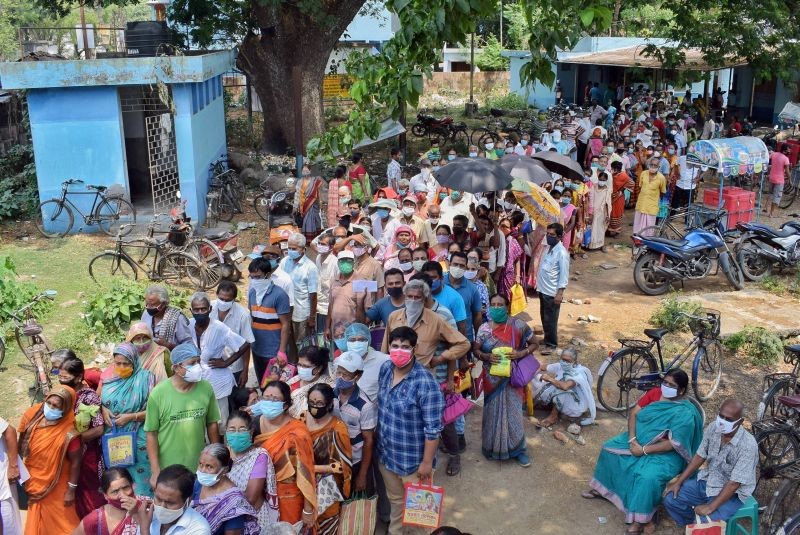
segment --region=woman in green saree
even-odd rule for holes
[[[686,373],[681,370],[672,370],[665,376],[661,387],[650,392],[642,398],[648,402],[645,406],[638,405],[631,412],[628,423],[628,431],[616,436],[604,444],[598,459],[594,475],[590,482],[591,490],[581,493],[584,498],[606,498],[625,514],[625,522],[629,525],[625,533],[651,533],[654,528],[652,521],[655,512],[662,499],[662,493],[668,482],[682,471],[694,455],[702,439],[703,427],[702,417],[693,404],[685,397],[688,381]]]

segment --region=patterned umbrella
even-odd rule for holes
[[[545,189],[535,183],[519,179],[515,179],[511,184],[510,188],[519,204],[531,217],[535,221],[539,224],[546,225],[557,222],[561,222],[561,211],[559,205],[549,194]]]
[[[503,157],[500,161],[500,166],[511,174],[512,177],[530,181],[540,185],[552,181],[552,174],[537,160],[515,154],[511,154]]]

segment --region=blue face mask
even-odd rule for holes
[[[291,260],[295,260],[299,259],[302,255],[303,254],[299,251],[291,250],[291,249],[287,251],[287,255]]]
[[[562,370],[565,374],[573,370],[575,366],[574,363],[568,362],[566,362],[562,360],[560,362]]]
[[[436,292],[437,291],[442,287],[442,281],[437,279],[437,280],[432,281],[431,286],[432,291]]]
[[[355,385],[355,381],[348,381],[340,377],[336,377],[335,388],[340,391],[344,390],[348,390]]]
[[[61,419],[63,416],[63,410],[59,409],[54,409],[46,403],[43,406],[43,411],[45,419],[49,421],[55,421]]]
[[[234,452],[239,453],[244,452],[252,446],[253,442],[251,434],[246,431],[242,432],[226,432],[225,437],[228,444]]]
[[[219,474],[214,474],[202,472],[198,470],[196,473],[198,483],[203,486],[208,487],[212,486],[217,483],[219,478]]]
[[[340,338],[334,340],[336,347],[341,351],[347,351],[347,342],[346,338]]]
[[[260,400],[253,405],[252,404],[251,411],[254,416],[264,416],[270,419],[275,418],[283,413],[285,409],[285,405],[282,401],[264,400]]]
[[[269,259],[269,262],[272,269],[273,270],[277,269],[278,265],[278,260],[276,259]]]
[[[388,209],[379,209],[378,208],[377,213],[380,219],[385,219],[389,217],[389,213],[390,213]]]
[[[369,346],[369,341],[347,341],[347,351],[351,352],[363,357],[368,350]]]

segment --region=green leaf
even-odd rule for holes
[[[407,6],[411,3],[411,0],[394,0],[396,1],[392,2],[391,9],[396,13],[400,14],[401,11]]]
[[[458,10],[459,10],[463,13],[468,14],[470,10],[470,8],[469,4],[467,0],[456,0],[456,6]]]
[[[595,16],[595,12],[594,8],[588,8],[581,11],[580,16],[581,21],[584,27],[589,27],[593,21]]]
[[[419,94],[423,94],[424,84],[421,72],[420,74],[415,74],[410,78],[411,84],[413,91]]]

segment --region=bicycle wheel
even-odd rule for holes
[[[467,152],[471,143],[471,137],[465,127],[463,129],[459,129],[452,132],[451,137],[451,141],[452,145],[458,149],[458,151],[465,153]]]
[[[47,238],[55,238],[65,236],[71,228],[74,222],[74,217],[70,207],[59,199],[51,199],[40,204],[37,211],[36,226],[40,233]]]
[[[216,209],[218,220],[225,222],[230,222],[233,218],[235,211],[235,206],[230,199],[226,189],[220,190],[220,195],[217,200]]]
[[[495,143],[499,141],[500,137],[498,133],[490,130],[486,128],[481,128],[474,130],[470,138],[475,141],[480,151],[484,148],[486,143]]]
[[[95,211],[94,216],[101,231],[111,236],[117,236],[122,226],[125,226],[121,233],[122,236],[128,235],[133,229],[136,223],[136,215],[135,208],[127,201],[121,197],[113,197],[111,198],[105,198],[97,207]]]
[[[264,221],[269,221],[269,212],[270,200],[265,194],[261,193],[256,195],[253,202],[253,205],[256,212]]]
[[[756,432],[756,439],[760,456],[760,466],[764,477],[768,478],[780,475],[783,470],[800,462],[800,444],[791,429],[783,427],[771,427]]]
[[[207,268],[207,282],[212,287],[217,285],[222,278],[222,271],[224,263],[224,257],[222,252],[215,243],[205,238],[195,238],[185,246],[185,251],[191,254],[201,260]]]
[[[4,360],[6,351],[5,343],[4,339],[0,336],[0,366]]]
[[[226,196],[233,207],[233,210],[237,213],[242,213],[241,204],[237,194],[235,191],[233,184],[230,181],[225,184],[224,189],[224,196]]]
[[[637,388],[634,380],[644,373],[654,373],[658,371],[658,367],[654,358],[650,353],[638,348],[623,348],[602,365],[598,376],[597,389],[598,400],[604,408],[612,412],[621,412],[632,408],[644,393]]]
[[[196,288],[202,288],[206,289],[211,286],[205,286],[206,281],[201,262],[195,257],[183,251],[173,251],[165,253],[159,260],[156,270],[156,274],[164,281],[180,283],[185,279],[189,281],[190,285]]]
[[[762,524],[765,533],[774,533],[789,520],[791,516],[800,511],[800,480],[794,479],[783,479],[774,493],[763,515],[761,516]]]
[[[800,509],[790,518],[776,531],[777,535],[800,535]]]
[[[758,406],[756,418],[756,421],[774,418],[786,418],[790,414],[789,409],[778,401],[778,396],[786,396],[800,394],[800,384],[789,377],[779,380],[772,384],[764,394]]]
[[[700,401],[707,401],[714,393],[719,385],[721,377],[721,366],[723,355],[723,349],[721,344],[717,340],[713,340],[700,347],[699,347],[694,359],[692,369],[692,388],[696,398]]]
[[[782,209],[786,209],[793,203],[795,198],[797,194],[798,186],[797,187],[798,181],[794,178],[795,173],[799,173],[800,170],[796,169],[793,172],[792,180],[785,182],[782,196],[778,206]]]
[[[99,284],[109,277],[122,276],[131,280],[137,280],[138,272],[134,264],[126,257],[116,252],[106,251],[95,256],[90,262],[88,268],[89,274],[93,281]]]

